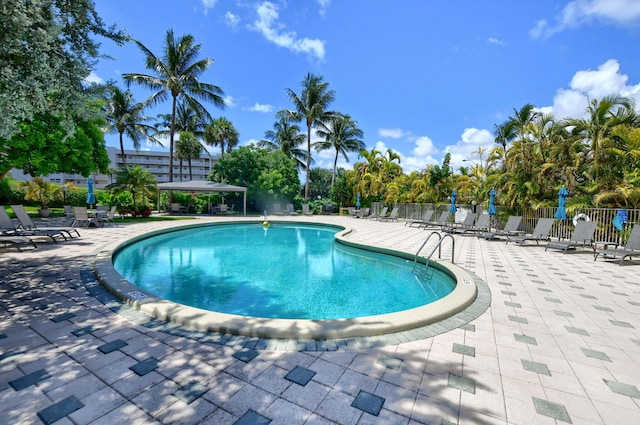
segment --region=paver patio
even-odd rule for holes
[[[170,222],[151,222],[82,230],[82,237],[56,244],[42,243],[33,251],[0,250],[0,424],[311,424],[640,424],[640,263],[619,267],[617,262],[593,261],[593,254],[583,250],[566,254],[545,251],[543,245],[520,246],[468,236],[455,236],[455,263],[479,276],[491,294],[479,316],[452,329],[434,324],[428,331],[435,337],[356,341],[347,345],[256,339],[196,331],[151,319],[114,299],[96,283],[91,268],[93,253],[113,240],[175,225]],[[329,222],[353,228],[351,239],[413,254],[430,232],[394,222],[381,222],[333,216],[271,218],[277,220]],[[444,244],[443,258],[450,258],[450,244]],[[210,217],[197,220],[217,222],[229,218]]]

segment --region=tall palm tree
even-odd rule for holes
[[[199,158],[204,148],[203,147],[195,135],[189,131],[184,131],[180,133],[180,137],[176,144],[176,156],[180,161],[180,172],[182,176],[182,161],[187,160],[189,172],[189,180],[193,180],[192,175],[192,166],[191,161],[195,158]]]
[[[294,110],[284,110],[277,113],[278,117],[284,117],[294,122],[298,122],[305,121],[307,128],[307,150],[308,154],[306,168],[305,191],[305,199],[309,198],[309,178],[311,155],[311,129],[316,126],[321,122],[325,121],[334,113],[326,110],[335,99],[335,91],[329,88],[329,83],[325,82],[323,76],[308,73],[302,83],[302,91],[300,95],[296,94],[292,89],[286,89],[287,95],[294,105]]]
[[[123,92],[118,86],[109,86],[107,92],[109,94],[105,104],[106,112],[105,118],[107,122],[105,132],[109,134],[118,133],[123,166],[126,167],[126,157],[124,152],[123,137],[125,133],[132,140],[135,151],[141,149],[141,142],[145,139],[155,144],[162,145],[153,135],[155,131],[154,127],[145,123],[153,119],[142,114],[147,105],[146,103],[137,103],[129,90]]]
[[[225,151],[230,151],[232,147],[237,146],[239,134],[238,132],[230,121],[224,117],[217,118],[205,127],[204,135],[203,136],[206,143],[211,146],[220,146],[221,150],[221,157],[224,156]]]
[[[308,152],[298,147],[305,142],[306,136],[300,132],[300,126],[290,123],[286,118],[281,118],[273,124],[273,130],[269,130],[265,132],[265,139],[258,142],[257,147],[273,150],[281,150],[286,156],[295,160],[299,168],[306,169],[306,165]]]
[[[358,126],[357,122],[352,119],[350,115],[345,115],[337,113],[330,117],[328,121],[319,123],[317,131],[317,135],[325,139],[314,144],[314,148],[319,151],[324,150],[335,149],[335,154],[332,173],[331,187],[334,187],[338,158],[341,153],[348,163],[348,152],[359,152],[365,148],[365,143],[361,139],[365,134]]]
[[[169,158],[169,181],[173,181],[173,160],[175,123],[177,102],[180,97],[203,118],[210,119],[210,114],[200,100],[211,102],[218,107],[224,108],[223,92],[218,86],[200,81],[199,76],[207,70],[213,61],[209,58],[197,60],[202,45],[196,44],[193,35],[185,35],[176,39],[171,28],[167,33],[162,57],[157,56],[139,41],[135,41],[145,56],[146,68],[154,72],[156,76],[141,74],[124,74],[123,78],[128,82],[142,85],[156,91],[149,99],[149,104],[154,104],[164,101],[170,96],[172,101],[171,114]]]

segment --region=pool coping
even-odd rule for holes
[[[177,225],[169,228],[147,232],[133,237],[120,239],[106,245],[97,252],[93,260],[93,270],[98,281],[108,290],[125,303],[152,317],[193,329],[260,338],[320,340],[373,337],[409,331],[446,320],[463,311],[473,304],[477,297],[479,278],[468,271],[452,263],[444,261],[430,261],[430,267],[434,267],[451,275],[456,281],[456,287],[453,292],[441,299],[427,305],[394,313],[349,319],[331,320],[270,319],[213,312],[168,301],[147,293],[122,277],[113,266],[112,257],[117,250],[138,240],[166,232],[204,226],[232,224],[236,222],[193,224]],[[382,252],[406,258],[413,259],[413,255],[407,253],[354,242],[347,239],[352,230],[341,226],[329,225],[343,229],[336,233],[336,240],[340,243],[376,252]],[[323,225],[309,221],[310,225]],[[422,263],[426,261],[423,257],[419,257]],[[245,220],[241,223],[253,223]],[[298,225],[306,223],[297,221]]]

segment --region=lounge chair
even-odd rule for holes
[[[510,236],[514,236],[522,234],[523,232],[518,230],[519,226],[521,222],[522,218],[521,216],[510,216],[505,225],[503,229],[491,232],[489,231],[478,234],[478,238],[483,238],[487,240],[497,239],[503,236],[507,237]]]
[[[545,248],[545,252],[548,248],[561,250],[566,253],[570,249],[576,249],[577,246],[584,246],[592,244],[596,228],[596,222],[578,221],[571,235],[568,240],[549,242]]]
[[[640,257],[640,224],[635,224],[625,244],[622,248],[614,249],[610,249],[594,250],[594,262],[600,254],[605,258],[620,258],[619,266],[621,265],[626,258],[630,260],[634,257]]]
[[[384,215],[380,215],[382,216],[378,219],[381,221],[389,220],[394,221],[398,221],[397,216],[399,209],[398,207],[394,207],[391,212],[388,216]]]
[[[26,236],[16,236],[10,235],[0,234],[0,245],[6,248],[9,244],[10,245],[21,251],[20,245],[32,244],[34,248],[38,248],[34,240]]]
[[[291,205],[290,203],[286,205],[286,210],[289,215],[298,215],[298,212],[296,212],[292,203]]]
[[[281,208],[281,205],[278,203],[274,203],[272,206],[272,214],[277,215],[283,215],[284,213]]]
[[[313,213],[310,209],[308,202],[307,204],[302,204],[302,211],[305,216],[309,216],[313,215]]]
[[[75,228],[67,227],[37,227],[25,210],[23,205],[11,205],[11,206],[20,224],[14,228],[22,236],[45,236],[50,238],[53,242],[57,243],[57,238],[61,238],[65,241],[73,237],[72,233],[76,233],[79,238],[80,235]]]
[[[431,219],[434,213],[434,210],[430,209],[428,209],[422,217],[421,219],[416,220],[412,220],[405,222],[405,226],[413,227],[414,224],[418,224],[418,227],[421,227],[427,224]]]
[[[450,214],[451,214],[449,210],[445,210],[444,212],[443,210],[437,220],[433,220],[426,223],[422,226],[419,227],[429,228],[438,227],[439,227],[443,228],[451,225],[452,224],[448,221]]]
[[[170,208],[170,214],[181,214],[184,212],[188,212],[188,207],[183,206],[179,203],[171,203]]]
[[[375,208],[371,208],[373,209],[370,209],[370,213],[363,218],[372,219],[377,219],[379,216],[376,209]]]
[[[442,231],[446,233],[465,233],[468,229],[472,229],[474,225],[476,218],[476,214],[469,212],[465,217],[461,224],[454,223],[450,223],[442,227]]]
[[[453,233],[464,233],[462,234],[471,233],[475,233],[479,234],[479,233],[488,231],[490,219],[491,218],[488,214],[484,213],[478,216],[476,222],[472,226],[465,228],[461,231],[457,230]]]
[[[507,243],[512,242],[522,245],[528,241],[535,241],[538,245],[540,241],[549,241],[550,237],[550,232],[554,222],[554,218],[540,218],[537,223],[533,231],[530,235],[513,235],[507,237]]]
[[[368,207],[364,208],[360,208],[362,209],[358,210],[355,216],[355,218],[364,218],[369,214],[370,208]]]
[[[388,209],[388,207],[383,207],[381,211],[377,214],[373,215],[371,215],[367,218],[378,220],[380,220],[380,218],[386,216]]]
[[[115,205],[110,208],[106,214],[100,215],[97,216],[98,223],[101,227],[105,225],[106,224],[110,224],[115,226],[118,227],[118,224],[115,222],[114,217],[117,207]]]

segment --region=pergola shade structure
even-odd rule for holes
[[[243,215],[246,215],[246,195],[247,187],[237,186],[222,183],[198,180],[196,181],[192,180],[187,182],[177,182],[159,183],[157,186],[159,191],[197,192],[207,193],[226,192],[236,193],[241,192],[243,193]]]

